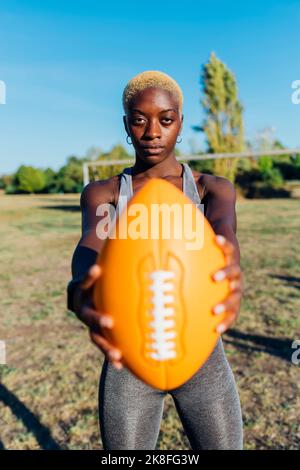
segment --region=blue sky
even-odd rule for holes
[[[203,117],[200,103],[199,77],[202,64],[206,61],[213,50],[236,75],[240,98],[245,108],[245,130],[248,139],[253,139],[258,131],[269,126],[276,128],[275,135],[288,147],[300,147],[299,123],[300,119],[300,107],[291,103],[291,82],[300,78],[299,46],[300,42],[300,2],[284,1],[219,2],[172,1],[156,2],[104,2],[89,0],[58,1],[0,0],[0,79],[6,83],[6,105],[0,105],[0,174],[14,171],[21,164],[29,164],[43,168],[50,167],[58,169],[72,153],[81,156],[93,145],[107,151],[116,143],[122,143],[131,151],[125,140],[126,134],[123,128],[121,99],[123,88],[131,77],[144,70],[162,70],[175,78],[183,89],[185,122],[180,149],[189,151],[192,138],[195,146],[205,149],[204,137],[192,131],[191,126],[200,123]]]

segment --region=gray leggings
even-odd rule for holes
[[[215,349],[205,363],[186,383],[175,389],[168,391],[163,391],[153,388],[134,376],[126,367],[118,371],[105,357],[102,369],[99,386],[99,422],[103,446],[104,450],[154,450],[157,442],[163,411],[165,393],[170,393],[173,399],[184,429],[193,450],[210,449],[242,449],[243,441],[242,418],[239,397],[233,374],[226,357],[220,338]]]

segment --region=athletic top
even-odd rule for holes
[[[192,200],[192,201],[199,209],[203,211],[199,194],[194,178],[193,174],[191,169],[187,163],[182,163],[183,169],[183,193]],[[120,186],[119,197],[117,205],[117,213],[121,213],[126,203],[126,200],[129,201],[133,195],[132,176],[132,167],[127,167],[129,168],[125,168],[121,174],[121,179]]]

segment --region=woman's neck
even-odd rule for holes
[[[132,168],[132,175],[134,176],[140,174],[144,177],[149,178],[153,178],[158,177],[163,178],[167,176],[181,176],[183,169],[181,164],[177,160],[174,155],[173,155],[154,165],[150,165],[145,162],[141,160],[136,156],[136,161]]]

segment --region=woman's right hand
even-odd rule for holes
[[[122,356],[121,351],[111,344],[103,335],[103,328],[112,328],[113,324],[113,318],[106,313],[97,311],[93,303],[92,296],[93,288],[95,283],[101,274],[101,269],[99,265],[93,264],[80,285],[75,289],[74,296],[74,309],[78,318],[85,324],[88,326],[91,340],[105,355],[117,369],[120,369],[124,366],[121,360]]]

